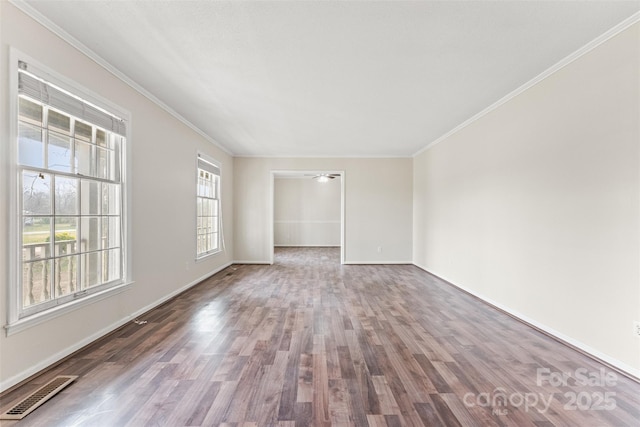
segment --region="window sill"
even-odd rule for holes
[[[72,301],[47,310],[18,320],[12,323],[5,325],[6,336],[9,336],[45,322],[80,308],[126,291],[135,282],[130,282],[121,284],[83,298]]]
[[[223,253],[223,250],[219,250],[217,251],[201,255],[197,257],[196,256],[195,262],[197,263],[202,262],[213,256]]]

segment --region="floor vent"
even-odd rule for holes
[[[65,375],[56,377],[32,393],[12,408],[3,414],[0,415],[0,420],[18,420],[22,419],[74,381],[78,376]]]

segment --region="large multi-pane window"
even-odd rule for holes
[[[20,318],[122,283],[124,278],[123,179],[123,155],[125,143],[125,124],[122,119],[78,97],[48,81],[46,75],[39,75],[26,63],[20,62],[18,75],[17,128],[18,215],[20,248],[17,298]]]
[[[198,258],[220,251],[221,234],[220,231],[220,168],[216,166],[212,160],[205,159],[201,154],[198,158],[197,177],[197,254]]]

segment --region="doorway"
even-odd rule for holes
[[[277,246],[311,247],[330,246],[340,246],[340,263],[345,264],[345,171],[313,170],[309,171],[289,170],[272,170],[271,174],[270,187],[270,243],[270,264],[274,263],[274,253]]]

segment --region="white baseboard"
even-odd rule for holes
[[[229,262],[165,296],[127,316],[119,320],[59,352],[54,354],[28,369],[0,382],[0,393],[10,388],[49,367],[100,338],[114,331],[132,320],[167,301],[210,277],[233,264]]]
[[[640,382],[640,370],[629,365],[583,343],[527,316],[485,296],[467,288],[455,284],[430,272],[424,267],[417,264],[413,265],[459,289],[506,313],[522,322],[539,330],[563,342],[600,361],[605,363]]]
[[[234,259],[233,264],[239,264],[258,265],[269,265],[273,264],[269,261],[255,260],[235,260]]]
[[[274,247],[294,247],[296,248],[300,247],[304,248],[309,247],[325,247],[336,248],[340,248],[340,245],[322,244],[314,245],[316,244],[310,244],[312,245],[306,244],[274,244]]]
[[[347,265],[412,265],[414,264],[410,261],[345,261],[344,264]]]

